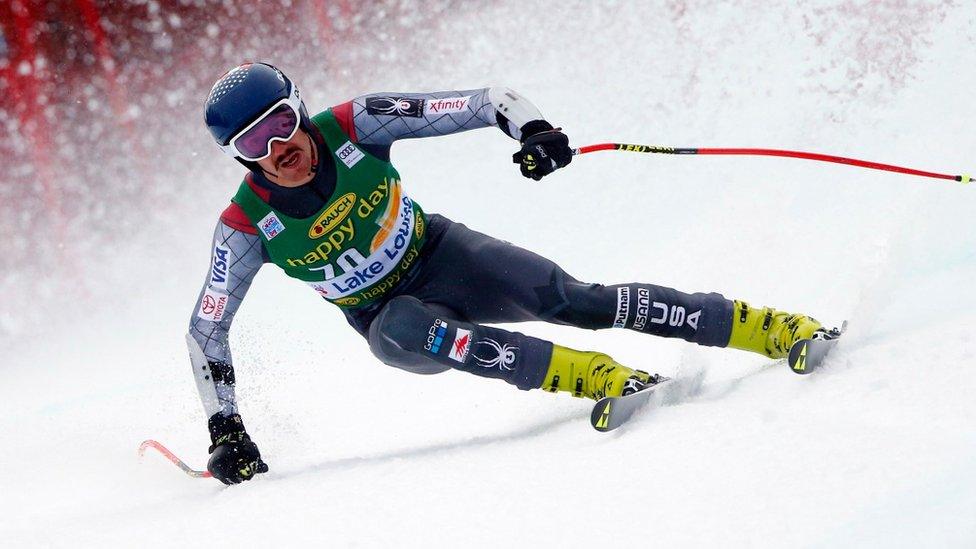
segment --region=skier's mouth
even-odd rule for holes
[[[297,166],[302,152],[298,150],[294,150],[283,157],[278,163],[279,169],[291,169]]]

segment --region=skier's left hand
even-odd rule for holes
[[[513,155],[513,162],[520,165],[520,170],[523,176],[537,181],[556,170],[570,164],[573,155],[569,143],[568,137],[558,128],[553,128],[551,124],[543,120],[536,120],[525,124],[521,129],[522,133],[522,149]]]
[[[235,484],[250,480],[257,474],[269,472],[269,467],[262,459],[256,444],[250,438],[244,428],[240,415],[236,414],[225,416],[218,412],[209,419],[209,427],[212,443],[209,451],[211,455],[207,466],[208,470],[214,478],[228,485]]]

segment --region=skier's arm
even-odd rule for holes
[[[264,248],[256,230],[238,206],[232,204],[224,213],[217,225],[212,242],[210,266],[191,318],[189,332],[186,337],[195,378],[206,415],[212,444],[209,449],[208,471],[217,479],[226,484],[240,483],[268,470],[255,443],[250,438],[237,411],[234,387],[235,382],[228,337],[232,320],[254,277],[267,258]]]
[[[398,139],[439,136],[480,128],[496,126],[513,139],[522,140],[524,131],[531,130],[541,122],[550,128],[537,108],[523,96],[506,87],[492,87],[483,89],[421,93],[377,93],[364,95],[332,108],[343,127],[353,136],[353,141],[363,145],[388,146]]]
[[[263,246],[257,234],[252,233],[253,227],[240,223],[242,216],[239,212],[236,220],[233,216],[234,206],[230,206],[217,224],[212,241],[209,269],[192,314],[186,339],[189,349],[193,371],[206,415],[211,418],[218,414],[226,418],[237,413],[234,385],[235,381],[228,336],[232,321],[254,277],[265,260]]]

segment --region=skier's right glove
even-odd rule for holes
[[[569,164],[572,160],[573,152],[569,145],[569,139],[559,128],[555,128],[545,120],[537,120],[526,123],[521,129],[522,149],[513,155],[513,162],[520,165],[521,174],[525,177],[538,181],[552,172]]]
[[[225,484],[237,484],[251,479],[256,474],[268,472],[269,468],[261,459],[260,453],[256,445],[245,431],[242,421],[239,415],[224,416],[218,413],[211,417],[209,421],[209,427],[212,443],[209,449],[211,455],[207,466],[208,470],[214,477]]]

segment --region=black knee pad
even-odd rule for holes
[[[434,313],[430,310],[418,299],[408,296],[400,296],[391,300],[376,319],[374,325],[384,338],[393,342],[399,347],[406,350],[415,350],[418,330],[422,327],[433,323],[435,319]]]
[[[523,334],[457,320],[441,307],[424,303],[414,297],[402,296],[392,299],[377,317],[370,329],[369,339],[371,350],[386,364],[417,373],[436,373],[452,368],[485,377],[502,379],[522,389],[536,388],[541,384],[552,352],[552,344]]]
[[[436,313],[417,299],[409,296],[400,296],[390,301],[376,318],[370,327],[368,339],[371,351],[385,364],[416,373],[425,374],[439,373],[451,369],[449,365],[440,364],[423,352],[422,333],[437,321]]]

